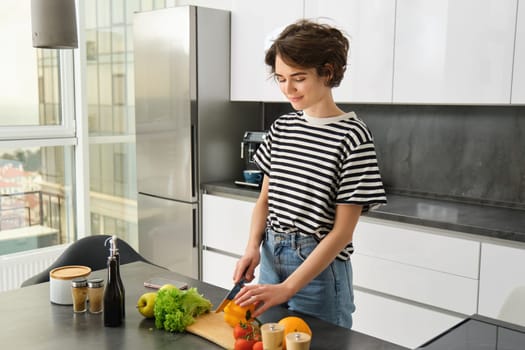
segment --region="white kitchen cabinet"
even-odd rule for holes
[[[251,201],[225,197],[216,195],[203,194],[203,215],[202,231],[203,237],[203,246],[222,251],[239,256],[243,254],[248,240],[251,217],[255,202]]]
[[[207,250],[203,250],[203,281],[229,290],[233,285],[233,274],[238,257],[235,257],[227,255],[222,252],[218,252]],[[255,270],[256,282],[259,274],[259,266]]]
[[[512,95],[511,104],[525,104],[525,1],[519,2],[516,25],[517,25],[516,32],[515,50],[514,57],[513,83],[512,88]]]
[[[476,313],[477,307],[478,280],[466,278],[447,273],[440,272],[381,259],[356,254],[353,258],[354,276],[354,285],[360,286],[428,305],[468,315]]]
[[[203,281],[229,290],[233,285],[233,274],[238,258],[226,255],[224,253],[220,253],[208,250],[203,250],[202,257],[203,264],[202,277]]]
[[[514,46],[517,0],[425,0],[397,0],[393,99],[393,103],[509,104]]]
[[[202,239],[203,243],[202,262],[203,281],[210,283],[229,289],[232,287],[232,278],[236,261],[243,255],[248,240],[251,217],[254,206],[254,201],[226,197],[217,195],[203,194],[202,199]]]
[[[460,237],[460,233],[362,216],[356,227],[353,240],[355,249],[352,259],[356,306],[353,329],[409,348],[415,348],[458,323],[466,317],[477,312],[480,241]]]
[[[480,242],[451,236],[448,231],[363,217],[357,225],[354,235],[354,244],[356,251],[352,259],[354,270],[354,285],[408,300],[466,315],[475,314],[477,309]]]
[[[231,101],[263,101],[286,102],[278,86],[270,74],[264,61],[265,52],[269,45],[271,38],[279,34],[284,27],[303,17],[303,0],[289,0],[285,1],[273,0],[262,1],[248,0],[232,0],[231,34]]]
[[[358,253],[436,271],[448,273],[469,278],[477,279],[479,270],[479,242],[458,237],[458,233],[445,230],[387,220],[377,219],[364,216],[360,218],[354,236],[354,244]]]
[[[346,1],[332,0],[305,0],[305,17],[317,19],[341,28],[350,38],[350,47],[349,64],[341,85],[333,90],[335,102],[369,102],[380,103],[391,102],[392,92],[394,37],[395,0],[350,0]]]
[[[480,276],[479,299],[479,314],[489,317],[525,326],[525,245],[511,247],[497,244],[487,243],[482,243]]]
[[[416,305],[407,303],[391,298],[386,297],[373,293],[360,290],[355,290],[355,296],[356,310],[353,315],[353,330],[379,338],[411,349],[414,349],[463,320],[465,318],[460,316],[437,311]]]

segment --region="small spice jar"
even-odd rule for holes
[[[88,289],[89,308],[89,312],[95,314],[103,312],[103,306],[104,284],[104,280],[100,278],[94,278],[87,281]]]
[[[87,292],[88,292],[87,282],[86,278],[76,278],[71,281],[71,288],[73,303],[73,311],[76,313],[82,313],[86,311]]]

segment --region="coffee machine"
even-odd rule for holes
[[[244,171],[254,171],[259,170],[256,164],[253,159],[256,152],[260,145],[264,142],[264,138],[266,137],[267,131],[246,131],[243,136],[241,144],[241,157],[244,161]],[[259,181],[254,182],[248,181],[245,179],[241,181],[234,181],[237,185],[253,187],[260,187],[261,182]]]

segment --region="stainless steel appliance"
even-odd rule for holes
[[[246,131],[244,134],[243,139],[241,143],[241,158],[244,159],[244,169],[250,170],[254,169],[258,169],[253,159],[254,156],[258,148],[264,141],[264,139],[267,133],[266,131]]]
[[[244,170],[257,170],[258,168],[256,164],[253,159],[256,152],[259,147],[264,141],[267,131],[246,131],[243,136],[241,144],[241,153],[240,155],[244,162]],[[260,187],[260,183],[255,183],[257,184],[247,182],[244,180],[236,180],[235,184],[242,186],[255,187]]]
[[[193,6],[183,6],[134,14],[134,39],[138,205],[139,251],[148,259],[171,270],[196,278],[200,278],[200,212],[199,189],[201,183],[236,179],[244,166],[238,156],[238,141],[242,136],[244,130],[256,128],[260,121],[257,103],[229,103],[230,61],[230,12]]]

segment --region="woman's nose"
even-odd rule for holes
[[[294,92],[296,90],[294,85],[292,81],[288,80],[284,83],[283,90],[284,92],[289,94],[290,93]]]

